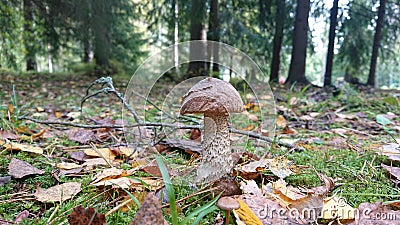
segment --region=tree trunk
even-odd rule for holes
[[[375,86],[376,67],[378,55],[378,52],[381,40],[383,23],[384,19],[385,12],[385,8],[386,0],[380,0],[380,5],[378,11],[378,16],[374,38],[372,53],[370,65],[369,75],[368,78],[367,85],[374,86]]]
[[[23,4],[24,26],[24,43],[26,51],[25,60],[26,58],[26,70],[29,71],[35,70],[37,66],[37,64],[35,56],[36,55],[35,48],[35,44],[33,28],[34,21],[33,6],[33,1],[31,0],[23,0]]]
[[[296,14],[294,30],[293,39],[293,44],[291,60],[288,78],[287,77],[286,83],[291,83],[296,82],[305,84],[310,83],[305,76],[305,66],[307,51],[307,43],[308,21],[308,17],[310,6],[310,0],[297,0]]]
[[[197,40],[206,40],[206,36],[205,27],[203,23],[203,19],[204,15],[203,15],[205,7],[205,0],[192,0],[191,16],[190,33],[190,41]],[[191,44],[190,45],[190,51],[189,55],[190,61],[188,69],[186,74],[185,79],[201,75],[206,75],[207,71],[207,64],[203,61],[196,61],[196,59],[206,59],[207,49],[206,45],[202,46]]]
[[[172,14],[174,15],[173,40],[174,47],[173,48],[173,58],[175,74],[179,76],[179,53],[178,49],[179,35],[179,25],[178,21],[179,13],[178,2],[177,0],[173,0],[172,3],[172,10],[173,10]]]
[[[285,0],[276,0],[275,2],[277,9],[275,17],[275,31],[273,39],[273,47],[272,60],[270,74],[270,82],[273,81],[277,81],[279,80],[280,60],[280,55],[282,46],[283,34],[284,23],[285,15]]]
[[[220,33],[219,26],[219,4],[218,0],[210,0],[210,10],[209,23],[209,27],[208,40],[219,42],[220,35],[218,34]],[[207,46],[208,48],[208,57],[211,58],[211,54],[213,58],[212,62],[213,60],[212,68],[209,68],[213,70],[213,75],[218,75],[219,73],[219,64],[214,62],[219,62],[219,45],[217,44],[212,44],[211,46]]]
[[[109,29],[111,25],[111,3],[107,0],[97,0],[92,4],[93,14],[93,23],[92,29],[93,27],[94,43],[94,57],[96,61],[96,65],[101,68],[108,69],[109,67],[109,60],[111,48],[111,44],[109,34],[110,33]]]
[[[340,0],[334,0],[330,15],[330,23],[329,36],[328,49],[326,61],[326,68],[324,78],[324,86],[331,86],[332,84],[332,70],[333,64],[334,48],[334,44],[336,32],[336,28],[338,9],[338,1]]]

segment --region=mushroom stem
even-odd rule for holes
[[[229,120],[229,113],[222,113],[218,114],[212,113],[205,113],[204,116],[203,155],[202,158],[202,163],[199,167],[197,171],[197,181],[211,181],[217,179],[226,174],[230,172],[233,166],[233,162],[231,154],[230,142],[230,138],[228,126]]]
[[[225,210],[226,217],[225,221],[225,225],[229,225],[230,221],[230,212],[232,211],[228,210]]]

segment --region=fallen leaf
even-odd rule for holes
[[[18,224],[22,222],[24,219],[28,218],[28,217],[30,214],[28,210],[25,210],[21,212],[16,216],[16,218],[14,219],[14,223]]]
[[[30,164],[24,161],[14,158],[12,158],[12,159],[8,166],[9,174],[15,178],[22,178],[29,175],[37,175],[43,174],[46,172],[45,171],[38,169],[34,167]]]
[[[254,180],[248,180],[244,181],[241,181],[240,184],[240,188],[243,192],[245,194],[250,194],[256,196],[263,196],[261,191],[257,184]]]
[[[182,150],[191,152],[200,153],[202,152],[202,147],[200,143],[196,141],[188,140],[174,140],[170,139],[165,141],[165,144],[171,147],[176,148],[182,149]]]
[[[61,162],[63,163],[58,163],[57,162],[56,167],[61,169],[68,170],[79,168],[83,167],[82,166],[75,163],[71,163]]]
[[[70,152],[69,154],[71,158],[81,162],[84,161],[85,161],[86,157],[86,153],[85,155],[84,151],[73,151],[75,152]]]
[[[396,143],[389,143],[391,144],[383,145],[381,149],[377,151],[378,154],[387,156],[389,159],[397,161],[400,161],[400,145]]]
[[[279,177],[280,178],[285,178],[293,173],[291,169],[292,165],[292,162],[286,158],[282,157],[275,157],[270,161],[268,169],[275,175]]]
[[[43,149],[40,147],[33,146],[31,145],[16,143],[11,142],[3,145],[3,146],[6,147],[6,150],[11,151],[21,151],[34,153],[39,154],[43,154]]]
[[[75,128],[67,131],[68,139],[74,141],[84,144],[88,143],[94,136],[94,132],[91,130],[84,129],[80,128]]]
[[[12,104],[8,104],[8,111],[11,115],[14,114],[14,108]]]
[[[121,177],[128,176],[133,174],[133,172],[128,172],[122,169],[120,169],[113,167],[114,168],[109,168],[104,170],[100,173],[96,175],[93,179],[92,184],[97,183],[104,180],[109,179],[109,180],[112,179]]]
[[[278,115],[276,122],[276,125],[279,127],[286,127],[287,123],[287,122],[283,115]]]
[[[147,195],[145,200],[140,208],[137,212],[133,220],[130,224],[131,225],[168,225],[163,216],[161,209],[161,203],[157,197],[152,193],[147,194]]]
[[[81,183],[77,182],[69,182],[67,183],[66,183],[54,186],[47,189],[38,188],[35,193],[34,195],[37,199],[38,201],[43,202],[61,202],[70,199],[81,191]]]
[[[381,166],[385,169],[393,176],[398,180],[400,180],[400,168],[398,167],[386,166],[388,165],[381,164]]]
[[[108,164],[106,160],[102,158],[95,158],[93,159],[86,159],[84,163],[82,165],[83,167],[87,167],[87,169],[89,169],[95,166],[107,166]]]
[[[11,176],[3,176],[5,177],[0,177],[0,186],[2,186],[10,182],[11,180]]]
[[[83,208],[82,206],[78,206],[74,208],[72,213],[68,216],[68,221],[70,225],[89,225],[87,224],[94,225],[107,225],[106,218],[104,214],[97,213],[94,208],[91,207],[87,208]]]
[[[0,140],[7,140],[5,139],[12,140],[18,140],[19,138],[19,136],[11,132],[9,132],[5,130],[0,130]]]
[[[248,114],[248,119],[252,121],[258,121],[259,120],[257,115],[253,114]]]
[[[117,157],[116,156],[113,151],[112,151],[108,148],[98,148],[96,149],[85,149],[84,152],[87,156],[98,157],[104,158],[108,160],[113,160]]]

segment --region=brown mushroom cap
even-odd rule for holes
[[[200,81],[193,86],[182,98],[183,102],[180,111],[181,115],[192,113],[194,114],[199,113],[210,113],[233,112],[241,112],[245,109],[241,98],[239,94],[233,86],[229,83],[225,81],[215,78],[210,77]]]
[[[239,202],[235,199],[231,197],[222,197],[217,201],[217,205],[220,209],[225,210],[235,210],[239,208],[240,208],[240,206]]]

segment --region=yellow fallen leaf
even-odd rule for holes
[[[14,108],[12,104],[8,104],[8,111],[10,114],[14,114]]]
[[[261,221],[253,212],[247,205],[246,203],[239,199],[235,199],[239,202],[240,206],[240,208],[234,211],[239,217],[241,221],[242,221],[246,224],[250,225],[263,225]]]
[[[281,115],[278,115],[276,122],[276,125],[279,127],[286,127],[287,123],[286,119]]]
[[[34,153],[39,154],[43,154],[43,149],[40,147],[33,146],[31,145],[16,143],[10,142],[2,145],[7,149],[5,150],[12,151],[21,151]]]
[[[56,167],[62,169],[69,170],[79,168],[83,167],[82,166],[75,163],[69,163],[64,162],[56,164]]]
[[[32,134],[31,138],[33,139],[40,138],[42,135],[43,137],[43,133],[44,134],[46,130],[44,129],[42,129],[42,130],[35,134]]]
[[[116,156],[109,148],[100,148],[96,149],[85,149],[84,152],[86,155],[91,156],[104,158],[110,160],[114,160]]]
[[[104,170],[100,173],[96,175],[93,179],[92,183],[96,183],[103,180],[110,179],[127,176],[131,175],[133,173],[129,173],[122,169],[120,169],[113,167],[114,168],[109,168]]]
[[[41,107],[37,107],[36,110],[39,112],[44,112],[45,110],[45,109]]]
[[[69,182],[59,185],[57,185],[47,189],[38,188],[34,195],[37,199],[38,201],[43,202],[59,202],[67,200],[71,198],[75,195],[81,191],[81,183],[77,182]]]
[[[55,114],[56,118],[61,118],[62,117],[62,113],[58,111],[56,111]]]

